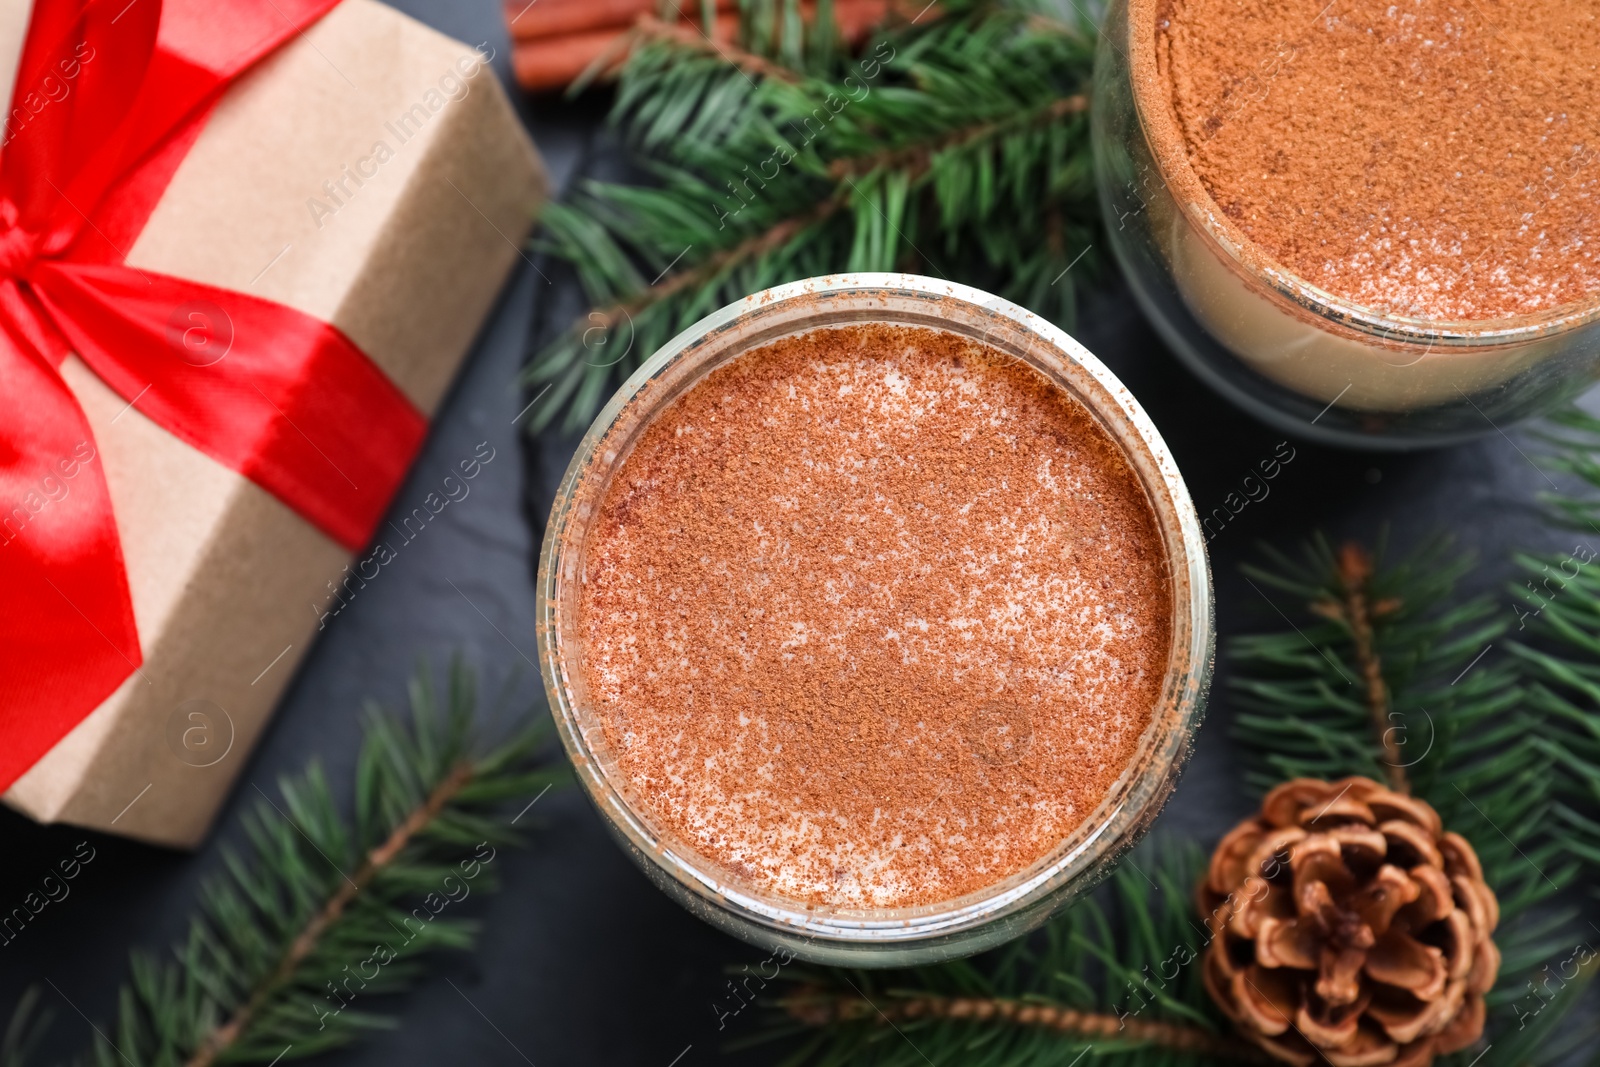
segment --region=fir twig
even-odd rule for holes
[[[208,1067],[237,1042],[272,998],[295,978],[296,972],[306,963],[331,927],[338,922],[348,908],[401,854],[417,835],[425,831],[474,776],[475,766],[463,761],[450,771],[391,833],[386,841],[368,854],[355,874],[339,884],[334,893],[292,941],[277,966],[227,1022],[213,1030],[187,1062],[187,1067]]]
[[[709,284],[733,268],[784,246],[809,226],[824,221],[843,205],[845,199],[836,195],[802,214],[781,220],[732,247],[718,251],[697,267],[670,274],[630,299],[590,312],[572,324],[572,331],[584,332],[597,326],[610,331],[654,303],[666,300],[685,290]]]
[[[884,1008],[863,997],[838,994],[821,987],[797,992],[778,1001],[792,1017],[808,1026],[819,1027],[862,1021],[889,1026],[922,1020],[968,1021],[1039,1029],[1082,1038],[1114,1039],[1132,1045],[1226,1057],[1240,1062],[1273,1063],[1257,1047],[1196,1026],[1126,1017],[1110,1012],[1080,1011],[1045,1002],[1015,998],[958,996],[910,996],[893,1000]]]
[[[1558,491],[1539,494],[1540,498],[1558,521],[1569,528],[1591,534],[1600,533],[1600,493],[1593,492],[1600,489],[1600,419],[1572,405],[1549,416],[1535,434],[1545,446],[1537,461],[1542,469],[1574,479],[1590,491]]]
[[[1539,742],[1557,769],[1555,814],[1564,827],[1572,853],[1584,861],[1591,873],[1591,891],[1600,899],[1596,876],[1600,874],[1600,572],[1594,563],[1599,551],[1600,491],[1600,420],[1574,407],[1555,414],[1542,436],[1548,451],[1539,458],[1546,468],[1576,480],[1579,489],[1541,496],[1558,522],[1575,532],[1575,545],[1567,552],[1517,555],[1516,562],[1523,573],[1523,583],[1510,588],[1518,619],[1518,640],[1510,646],[1530,675],[1529,704],[1543,714],[1550,726]]]
[[[753,0],[744,6],[740,48],[707,42],[683,24],[646,24],[621,77],[612,119],[656,181],[644,186],[581,182],[564,201],[547,207],[535,247],[573,265],[592,310],[538,348],[526,368],[525,383],[541,390],[528,425],[535,432],[562,416],[565,430],[582,429],[617,382],[674,335],[711,311],[753,291],[807,276],[848,271],[918,270],[985,287],[1066,324],[1076,308],[1075,282],[1094,268],[1097,220],[1089,162],[1086,109],[1094,40],[1093,25],[1051,13],[1034,0],[943,3],[934,17],[891,23],[854,58],[845,53],[823,17],[807,32],[777,32],[779,0]]]
[[[1446,825],[1466,836],[1481,856],[1486,879],[1501,901],[1503,966],[1490,1002],[1502,1027],[1514,1024],[1514,1004],[1546,961],[1571,948],[1575,938],[1571,911],[1544,906],[1575,880],[1574,835],[1551,815],[1558,811],[1551,785],[1557,758],[1547,741],[1551,720],[1526,706],[1515,663],[1485,657],[1508,629],[1510,615],[1485,596],[1461,599],[1454,589],[1472,564],[1438,540],[1393,565],[1353,544],[1336,552],[1319,536],[1306,549],[1301,563],[1268,549],[1269,567],[1246,567],[1246,574],[1292,623],[1288,631],[1238,637],[1231,644],[1236,702],[1235,736],[1254,768],[1248,778],[1263,787],[1298,775],[1330,779],[1358,773],[1407,787],[1438,810]]]
[[[785,977],[791,988],[771,1001],[766,1038],[801,1035],[802,1043],[790,1062],[830,1067],[849,1063],[901,1067],[938,1063],[980,1063],[993,1067],[1032,1067],[1068,1063],[1090,1051],[1130,1067],[1160,1064],[1206,1064],[1262,1062],[1258,1051],[1231,1038],[1201,986],[1199,961],[1213,932],[1194,915],[1190,892],[1202,864],[1198,849],[1144,845],[1111,876],[1107,891],[1079,902],[1035,934],[979,959],[889,972],[824,970]]]
[[[1341,622],[1349,632],[1375,736],[1383,753],[1382,761],[1390,787],[1405,794],[1410,792],[1396,729],[1391,718],[1392,706],[1373,627],[1373,620],[1391,614],[1401,606],[1395,597],[1371,600],[1370,591],[1373,568],[1372,556],[1360,545],[1348,542],[1339,551],[1336,570],[1340,598],[1313,602],[1309,607],[1318,614]]]
[[[475,690],[467,671],[455,664],[441,700],[424,672],[411,685],[409,722],[369,709],[356,770],[353,818],[342,814],[315,762],[300,779],[280,781],[281,803],[266,799],[243,819],[249,849],[224,854],[225,874],[206,882],[186,939],[166,962],[136,952],[130,982],[122,989],[116,1025],[95,1038],[88,1060],[103,1067],[267,1062],[310,1056],[347,1043],[364,1030],[392,1023],[356,1002],[407,988],[420,973],[422,956],[436,949],[471,947],[477,924],[445,910],[476,892],[496,887],[495,851],[519,840],[500,812],[510,800],[547,790],[561,775],[543,765],[549,731],[543,718],[490,745],[481,742],[474,722]],[[0,1051],[4,1067],[21,1067],[19,1027],[32,1006],[24,1002]]]
[[[828,167],[830,177],[840,179],[865,176],[881,169],[904,170],[913,178],[920,178],[928,172],[939,153],[1033,127],[1043,127],[1088,110],[1089,99],[1087,93],[1078,93],[1054,100],[1028,113],[1002,121],[987,121],[956,129],[928,142],[875,152],[858,158],[833,160]]]

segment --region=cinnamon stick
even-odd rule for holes
[[[535,92],[561,89],[573,81],[614,44],[625,30],[603,29],[599,30],[560,35],[540,40],[514,42],[512,57],[513,77],[522,88]],[[623,48],[607,73],[620,65],[627,52]]]
[[[639,17],[654,13],[657,7],[655,0],[538,0],[530,4],[525,0],[508,0],[506,14],[513,41],[534,40],[569,34],[606,29],[618,30],[633,24]],[[697,27],[701,10],[700,0],[679,0],[683,15]],[[731,12],[737,10],[737,0],[714,0],[717,12]]]
[[[620,39],[634,27],[644,24],[673,31],[686,39],[705,38],[696,21],[661,23],[647,15],[636,16],[625,24],[531,36],[520,26],[531,16],[532,8],[517,24],[512,59],[513,75],[520,86],[533,92],[564,88],[610,50],[616,54],[606,73],[612,73],[625,60],[630,44]],[[883,21],[891,8],[905,9],[891,0],[834,0],[834,20],[846,44],[856,45]],[[740,22],[737,12],[718,14],[710,40],[713,45],[735,41]],[[579,0],[556,0],[543,22],[535,22],[536,28],[554,25],[579,23],[578,15],[569,13]],[[597,10],[614,11],[633,0],[581,0],[583,4],[593,3]],[[808,2],[801,7],[802,20],[808,23],[815,19],[817,5]],[[640,6],[649,9],[652,0],[645,0]],[[730,7],[736,0],[718,0],[719,6],[726,1]]]

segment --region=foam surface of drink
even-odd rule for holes
[[[1501,3],[1473,0],[1157,0],[1149,9],[1163,89],[1186,141],[1187,155],[1218,209],[1275,261],[1332,294],[1396,315],[1433,320],[1477,320],[1543,312],[1594,299],[1600,288],[1600,179],[1595,132],[1600,126],[1600,16],[1593,4],[1546,0]]]
[[[956,336],[912,327],[851,326],[785,339],[718,368],[654,420],[612,481],[585,550],[581,617],[584,683],[628,787],[654,822],[754,885],[799,901],[852,908],[930,904],[987,887],[1044,857],[1092,812],[1131,758],[1160,695],[1169,652],[1170,598],[1164,553],[1147,499],[1117,447],[1086,412],[1030,367]]]

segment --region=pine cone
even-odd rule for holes
[[[1494,983],[1501,957],[1490,936],[1498,920],[1498,904],[1471,846],[1458,834],[1445,832],[1433,807],[1358,776],[1334,782],[1297,778],[1269,792],[1258,816],[1240,824],[1219,843],[1197,893],[1213,935],[1202,971],[1208,992],[1244,1035],[1284,1063],[1421,1067],[1440,1054],[1463,1049],[1481,1037],[1485,994]]]

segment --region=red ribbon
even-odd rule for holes
[[[132,406],[199,451],[252,479],[352,551],[365,545],[422,441],[426,419],[349,339],[329,324],[268,300],[126,266],[125,256],[219,97],[231,82],[326,13],[337,0],[36,0],[0,152],[0,791],[7,787],[140,667],[142,660],[116,523],[90,426],[57,368],[73,352]]]

